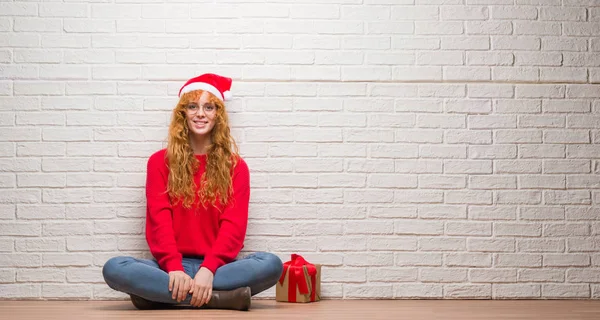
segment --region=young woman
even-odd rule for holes
[[[237,147],[231,135],[224,100],[230,96],[231,79],[213,74],[205,74],[185,82],[179,93],[180,99],[172,114],[167,148],[154,153],[148,160],[146,187],[147,206],[146,225],[146,238],[154,260],[121,256],[110,259],[103,267],[103,275],[106,282],[113,289],[129,294],[134,305],[140,309],[149,309],[183,305],[197,307],[249,310],[251,297],[275,285],[282,273],[282,262],[276,255],[263,252],[254,253],[240,260],[235,260],[243,246],[247,225],[250,190],[249,169],[237,152]]]

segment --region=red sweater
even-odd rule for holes
[[[195,205],[188,210],[180,204],[173,206],[169,197],[166,192],[169,173],[166,156],[166,148],[155,153],[149,158],[147,166],[146,194],[147,202],[146,237],[151,252],[162,269],[167,272],[179,270],[183,271],[182,256],[203,256],[204,260],[201,266],[208,268],[214,274],[219,267],[234,260],[242,248],[246,233],[248,216],[248,206],[250,193],[249,182],[249,171],[246,163],[240,158],[234,170],[232,178],[233,188],[233,196],[226,207],[216,202],[221,211],[211,205],[205,209],[200,205]],[[194,178],[197,186],[206,165],[206,155],[195,155],[200,163],[199,169]]]

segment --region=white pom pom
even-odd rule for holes
[[[229,91],[226,91],[223,93],[225,100],[231,100],[233,96],[231,92],[232,91],[227,90]]]

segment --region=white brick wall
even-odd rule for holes
[[[53,299],[110,299],[127,297],[108,288],[101,280],[102,263],[114,255],[149,256],[144,237],[144,174],[147,157],[164,145],[170,113],[182,82],[203,72],[217,72],[234,78],[234,100],[228,105],[233,132],[252,171],[251,219],[244,253],[266,249],[287,260],[292,252],[302,253],[309,261],[323,264],[323,296],[327,298],[402,298],[491,299],[600,298],[600,191],[600,115],[600,2],[588,0],[368,0],[238,1],[162,1],[57,2],[0,1],[0,298]],[[273,297],[273,288],[260,296]]]

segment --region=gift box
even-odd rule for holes
[[[282,275],[276,285],[276,301],[287,302],[297,302],[302,303],[320,301],[321,265],[308,263],[302,256],[296,254],[292,254],[290,261],[284,263]]]

